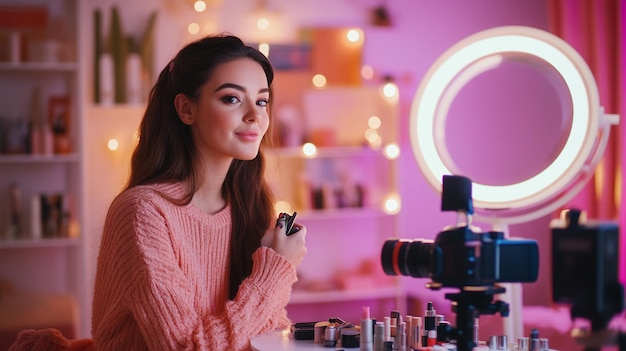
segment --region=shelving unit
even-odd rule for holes
[[[68,117],[66,127],[70,150],[39,151],[34,153],[30,142],[26,142],[23,150],[10,150],[0,146],[0,196],[2,200],[0,208],[0,279],[9,285],[16,294],[35,294],[39,297],[52,296],[68,296],[78,310],[77,318],[73,323],[72,338],[89,332],[81,329],[81,324],[88,317],[83,307],[90,303],[85,292],[86,282],[84,267],[82,146],[82,90],[80,86],[80,69],[77,59],[77,25],[79,0],[34,0],[27,3],[16,1],[2,6],[36,8],[46,13],[47,23],[63,24],[65,30],[61,33],[47,30],[41,33],[32,28],[20,29],[24,54],[18,62],[0,62],[0,87],[3,93],[0,99],[3,109],[0,115],[5,125],[18,121],[27,125],[31,123],[50,123],[51,98],[62,97],[66,102],[61,107]],[[64,229],[52,234],[43,230],[41,234],[36,229],[37,214],[36,203],[42,195],[52,195],[63,194],[63,211],[67,216],[62,225]],[[30,50],[28,44],[43,38],[64,46],[57,57],[35,57]],[[20,189],[19,231],[11,230],[12,226],[10,203],[12,184],[16,184]],[[7,142],[6,138],[0,138],[5,146]],[[47,327],[35,324],[31,327]]]
[[[20,249],[35,248],[53,248],[57,247],[61,248],[68,247],[78,247],[81,245],[81,241],[76,238],[52,238],[50,239],[37,239],[15,240],[6,240],[0,241],[0,250],[7,249],[15,249],[22,248]]]
[[[12,63],[0,62],[0,72],[6,73],[11,72],[32,72],[49,73],[60,72],[75,73],[77,70],[77,64],[73,62],[30,62]]]
[[[351,125],[350,129],[334,130],[329,145],[316,146],[313,142],[296,146],[282,147],[266,150],[267,178],[278,200],[277,210],[286,212],[298,212],[298,221],[307,227],[307,254],[298,269],[299,281],[292,292],[288,313],[294,321],[325,319],[332,315],[350,318],[361,303],[374,304],[373,310],[385,311],[387,307],[406,310],[406,297],[400,278],[384,276],[380,264],[380,251],[385,238],[397,236],[396,214],[400,205],[396,184],[396,156],[386,146],[396,146],[397,109],[393,102],[379,95],[376,87],[352,86],[341,86],[322,91],[302,92],[305,113],[302,124],[308,128],[307,134],[323,135],[329,125],[337,127]],[[383,122],[378,131],[382,141],[368,142],[364,138],[370,116],[378,116]],[[350,104],[364,100],[368,102],[352,110]],[[347,192],[352,194],[351,200],[336,199]],[[314,106],[324,106],[321,112]],[[361,194],[355,202],[354,194]]]

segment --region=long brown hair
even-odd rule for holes
[[[263,68],[270,88],[270,105],[272,94],[272,84],[274,73],[270,62],[261,52],[243,43],[239,38],[229,35],[206,37],[186,45],[161,72],[155,85],[151,91],[147,107],[139,128],[139,141],[131,160],[131,171],[127,188],[140,185],[183,181],[189,191],[183,199],[171,199],[175,204],[184,205],[190,202],[197,188],[197,178],[202,176],[202,170],[196,168],[194,163],[197,153],[193,140],[191,128],[180,120],[175,109],[174,100],[175,96],[181,93],[194,98],[198,97],[201,88],[219,65],[244,57],[253,59]],[[229,296],[233,300],[242,281],[251,274],[252,266],[252,253],[261,246],[261,239],[274,217],[274,198],[263,177],[265,165],[262,149],[272,140],[272,118],[270,118],[270,126],[262,141],[258,156],[252,160],[233,160],[222,188],[222,194],[231,206],[232,216],[232,229],[230,251],[230,273]],[[267,111],[271,115],[271,104]]]

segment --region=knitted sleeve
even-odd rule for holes
[[[172,245],[170,224],[160,207],[145,198],[111,207],[99,257],[99,269],[110,269],[111,273],[102,275],[112,282],[100,282],[99,286],[109,286],[113,290],[108,293],[120,294],[119,301],[132,315],[149,350],[249,350],[249,339],[260,333],[288,325],[285,307],[288,303],[291,287],[297,279],[294,266],[273,250],[263,247],[258,249],[253,255],[253,267],[251,275],[243,282],[235,299],[227,302],[219,314],[202,315],[194,305],[193,285],[183,273]],[[210,267],[209,270],[223,270],[227,267]],[[120,329],[120,338],[125,334]]]

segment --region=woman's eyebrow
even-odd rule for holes
[[[222,89],[231,88],[242,91],[246,91],[247,90],[243,87],[239,85],[232,83],[225,83],[221,85],[215,90],[216,92],[222,90]]]
[[[244,87],[237,84],[231,83],[225,83],[221,85],[214,91],[216,92],[226,88],[231,88],[244,92],[246,92],[246,89]],[[263,93],[271,91],[268,89],[270,88],[263,88],[259,90],[259,93]]]

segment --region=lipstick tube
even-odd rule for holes
[[[363,306],[363,312],[360,327],[361,327],[360,342],[360,351],[373,351],[373,325],[372,320],[370,317],[370,310],[369,306]]]

